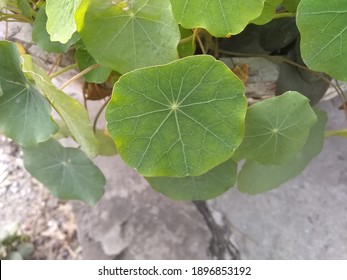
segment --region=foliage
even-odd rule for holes
[[[327,118],[325,113],[312,108],[325,93],[317,91],[318,85],[328,86],[334,78],[347,82],[347,22],[346,18],[347,4],[345,0],[328,1],[322,0],[239,0],[221,1],[185,0],[9,0],[0,2],[0,20],[33,23],[32,40],[46,52],[63,53],[73,50],[76,63],[50,76],[32,61],[31,56],[19,52],[15,43],[4,40],[0,42],[0,132],[15,140],[23,147],[25,165],[30,173],[49,188],[57,198],[82,200],[93,205],[102,197],[105,178],[91,159],[96,155],[113,156],[117,154],[130,166],[142,174],[155,190],[175,200],[207,200],[222,194],[236,184],[241,192],[256,194],[270,190],[301,173],[309,163],[322,149]],[[277,96],[247,107],[244,82],[219,59],[219,55],[247,56],[256,55],[281,62]],[[105,100],[92,126],[86,108],[63,91],[69,81],[59,89],[51,82],[51,78],[76,67],[82,72],[74,78],[83,77],[85,101]],[[78,144],[77,148],[64,147],[55,139],[70,137]],[[108,128],[97,128],[97,121],[104,108]],[[346,136],[346,129],[328,132],[326,136]],[[52,109],[62,118],[52,120]],[[343,103],[344,95],[336,85]]]
[[[0,230],[0,260],[6,259],[9,260],[17,260],[28,259],[34,251],[34,247],[30,240],[28,236],[22,234],[19,228],[19,223],[13,223],[7,225]]]

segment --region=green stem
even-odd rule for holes
[[[80,78],[84,75],[97,68],[100,67],[100,64],[94,64],[90,66],[73,77],[63,84],[60,88],[60,90],[62,90],[67,86],[73,82]]]
[[[93,125],[93,130],[95,134],[96,131],[97,123],[99,118],[100,118],[102,111],[104,110],[111,98],[107,98],[103,104],[100,108],[95,117]]]
[[[51,79],[60,75],[71,70],[75,68],[77,68],[77,63],[73,64],[72,64],[66,67],[61,69],[58,71],[54,73],[49,76]]]
[[[274,15],[273,19],[288,18],[295,17],[296,15],[296,13],[283,12],[285,13],[281,13],[275,14],[275,17]]]
[[[192,35],[189,36],[180,40],[179,43],[179,45],[182,45],[188,43],[192,41],[194,37],[193,33]]]

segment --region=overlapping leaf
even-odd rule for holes
[[[260,16],[251,22],[260,25],[266,24],[267,23],[272,20],[276,13],[276,9],[278,6],[282,1],[283,0],[265,0],[264,7],[262,12]]]
[[[78,101],[59,90],[51,83],[49,78],[45,73],[32,63],[31,57],[28,54],[23,57],[23,71],[31,75],[37,85],[64,121],[71,132],[76,141],[80,144],[82,148],[88,155],[92,157],[96,155],[98,151],[98,143],[91,126],[88,113],[82,105]]]
[[[320,111],[316,111],[318,119],[317,123],[312,128],[308,139],[303,148],[299,153],[295,155],[293,159],[279,165],[263,165],[253,160],[247,160],[243,166],[238,176],[238,189],[242,192],[253,194],[263,193],[264,192],[276,188],[281,184],[297,176],[302,172],[315,156],[319,154],[323,147],[324,135],[324,131],[327,120],[327,116],[325,112]]]
[[[116,0],[112,1],[98,0],[85,0],[78,10],[76,16],[78,30],[83,41],[89,53],[95,58],[97,62],[122,74],[135,69],[142,67],[166,63],[176,59],[178,57],[177,46],[180,39],[180,34],[178,26],[173,17],[170,2],[169,0],[142,0],[124,1]]]
[[[46,186],[52,193],[52,194],[60,199],[68,200],[69,199],[81,200],[93,205],[100,199],[104,192],[103,187],[105,184],[105,179],[102,173],[80,149],[74,148],[65,148],[57,141],[53,139],[40,144],[36,147],[24,149],[24,163],[26,168],[32,175]]]
[[[147,177],[146,179],[150,184],[153,189],[174,200],[186,200],[190,201],[199,200],[205,200],[212,199],[222,194],[234,186],[236,180],[237,170],[237,165],[233,160],[229,160],[200,176],[189,176],[181,178],[173,177]]]
[[[46,0],[46,12],[48,18],[46,28],[47,26],[47,31],[50,35],[51,41],[58,41],[64,44],[68,42],[76,30],[75,15],[76,11],[82,0]]]
[[[260,16],[264,6],[264,0],[235,0],[231,1],[219,0],[208,1],[204,0],[171,0],[174,14],[178,22],[184,27],[189,29],[194,28],[205,28],[211,35],[218,37],[224,37],[240,33],[247,25],[251,21]]]
[[[246,109],[246,100],[244,94],[244,85],[230,70],[226,65],[210,56],[195,56],[185,58],[166,65],[146,68],[137,70],[122,76],[115,86],[112,98],[106,110],[106,117],[108,129],[115,141],[119,152],[124,161],[146,176],[198,176],[229,159],[243,138],[244,120]]]
[[[347,54],[346,50],[347,46],[347,2],[343,0],[328,1],[322,0],[301,0],[297,13],[297,23],[301,36],[301,49],[303,60],[308,66],[314,70],[324,72],[340,80],[347,81]]]
[[[19,54],[15,44],[3,40],[0,44],[0,132],[13,139],[18,143],[24,146],[30,146],[48,140],[58,129],[57,125],[52,121],[50,115],[51,111],[51,107],[47,101],[40,93],[26,78],[23,74],[20,68]]]
[[[302,95],[296,92],[287,92],[280,96],[265,100],[253,105],[248,109],[246,119],[246,126],[245,137],[241,145],[235,155],[235,159],[244,158],[253,159],[263,164],[280,164],[294,157],[303,147],[308,137],[311,128],[318,119],[309,104],[309,100]]]
[[[298,6],[301,0],[283,0],[282,5],[290,12],[296,12]]]
[[[73,44],[78,41],[79,37],[77,33],[74,33],[67,43],[63,44],[57,41],[53,42],[50,40],[50,36],[47,31],[46,28],[47,18],[45,6],[46,5],[42,6],[37,15],[34,23],[32,33],[32,37],[33,41],[37,43],[43,50],[47,52],[60,53],[64,53],[68,51],[69,47]]]

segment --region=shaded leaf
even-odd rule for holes
[[[83,71],[84,70],[90,66],[95,64],[97,63],[94,58],[90,55],[85,47],[81,41],[76,45],[76,48],[75,59],[78,65],[79,70]],[[89,72],[83,76],[86,81],[90,83],[102,83],[106,81],[111,73],[111,69],[102,66]]]
[[[240,33],[247,25],[252,20],[258,17],[262,12],[264,5],[264,0],[250,0],[246,1],[242,0],[224,1],[186,0],[171,0],[173,11],[177,21],[185,28],[189,29],[198,28],[204,28],[212,35],[218,37],[228,37],[232,35]]]
[[[236,180],[237,170],[237,165],[233,160],[229,160],[199,176],[191,176],[179,178],[175,177],[147,177],[146,179],[150,184],[153,189],[174,200],[186,200],[190,201],[199,200],[206,200],[214,198],[222,194],[234,186]]]
[[[35,13],[29,3],[28,0],[17,0],[17,4],[19,9],[21,10],[22,14],[26,16],[27,17],[32,18],[32,17]],[[1,3],[0,5],[1,7]]]
[[[98,155],[105,156],[112,156],[118,154],[116,146],[113,140],[107,131],[98,129],[97,131],[96,129],[96,137],[99,142],[99,146]]]
[[[274,16],[276,13],[276,9],[278,6],[282,1],[283,0],[265,0],[263,10],[260,16],[252,21],[252,23],[256,24],[261,25],[265,24],[272,20]]]
[[[122,74],[138,68],[148,66],[166,63],[178,58],[177,48],[180,38],[179,28],[173,17],[169,0],[153,0],[121,1],[85,0],[81,5],[76,14],[76,19],[79,33],[88,51],[97,62]]]
[[[46,25],[47,31],[50,35],[51,41],[58,41],[64,44],[68,42],[76,30],[75,15],[76,11],[82,0],[47,0],[46,5],[47,23]]]
[[[200,175],[229,159],[243,138],[244,120],[247,105],[244,93],[245,89],[243,84],[230,70],[226,65],[210,56],[192,56],[165,65],[145,68],[123,75],[115,85],[112,98],[106,110],[106,116],[108,131],[116,143],[119,153],[125,162],[136,169],[145,176],[195,176]]]
[[[316,111],[318,117],[318,121],[312,128],[308,139],[301,151],[295,155],[293,159],[279,165],[263,165],[253,160],[247,160],[243,166],[238,176],[238,189],[242,192],[250,194],[255,194],[262,193],[275,188],[281,184],[301,174],[302,172],[315,156],[317,156],[321,151],[323,147],[324,135],[324,131],[327,120],[327,114],[322,111]]]
[[[235,159],[245,158],[249,159],[253,159],[263,164],[280,164],[294,157],[303,147],[308,137],[310,129],[318,119],[309,104],[309,100],[302,95],[296,92],[286,92],[283,95],[262,101],[253,105],[248,109],[246,117],[245,136],[241,146],[236,150]]]
[[[33,41],[37,43],[43,50],[47,52],[60,53],[64,53],[68,51],[69,47],[78,41],[79,37],[77,33],[74,33],[67,43],[63,44],[57,41],[53,42],[50,40],[50,36],[46,29],[47,18],[45,6],[46,5],[42,6],[37,15],[33,25],[32,36]]]
[[[18,245],[16,249],[17,249],[18,253],[19,252],[23,259],[27,259],[33,254],[34,250],[35,249],[33,244],[29,242],[23,242]]]
[[[178,51],[181,58],[184,57],[186,57],[194,54],[196,50],[196,43],[192,40],[188,40],[188,42],[181,44],[178,45]],[[186,29],[180,26],[181,38],[182,39],[188,38],[193,35],[193,31],[189,29]]]
[[[23,259],[20,253],[16,251],[11,251],[11,253],[10,251],[6,257],[6,260],[21,260]]]
[[[7,41],[2,41],[0,44],[0,86],[2,94],[0,96],[0,132],[13,139],[18,143],[24,146],[34,145],[47,140],[56,132],[58,128],[55,123],[50,119],[51,107],[47,101],[40,93],[25,77],[20,68],[19,54],[15,44]]]
[[[347,2],[344,0],[329,1],[321,0],[301,0],[297,13],[297,25],[301,34],[301,51],[304,62],[313,70],[324,72],[340,80],[347,81],[347,52],[345,50],[347,46]]]
[[[75,148],[65,148],[57,141],[52,139],[41,144],[36,147],[23,149],[24,153],[24,161],[25,167],[32,175],[49,189],[53,195],[60,199],[67,200],[81,200],[93,205],[101,198],[104,192],[103,187],[105,184],[105,179],[98,167],[94,165],[92,161],[79,149]]]
[[[301,0],[283,0],[282,5],[283,6],[288,10],[286,11],[292,12],[296,12],[298,6]]]
[[[71,132],[75,140],[80,144],[82,148],[88,155],[92,157],[96,155],[98,150],[98,144],[92,129],[87,111],[78,101],[59,90],[52,84],[48,76],[40,69],[32,63],[32,59],[28,54],[23,57],[23,71],[30,74],[35,81],[37,85],[64,121]]]

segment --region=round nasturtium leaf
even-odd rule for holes
[[[329,1],[323,0],[302,0],[298,6],[297,17],[297,25],[301,35],[301,51],[303,60],[311,69],[318,71],[325,72],[337,79],[347,81],[347,12],[347,0],[341,0]]]
[[[180,39],[180,32],[177,23],[174,18],[169,0],[84,0],[78,10],[76,14],[77,29],[88,51],[97,62],[122,74],[138,68],[160,64],[167,63],[178,58],[177,46]]]
[[[245,136],[243,141],[236,153],[234,159],[238,159],[242,158],[253,159],[263,164],[280,164],[294,157],[303,147],[308,137],[310,129],[317,122],[317,117],[309,104],[309,99],[297,92],[291,91],[283,94],[283,95],[262,101],[253,105],[248,109],[246,119]]]
[[[231,71],[226,65],[210,56],[201,55],[182,59],[165,65],[139,69],[122,76],[115,85],[112,97],[106,111],[107,126],[110,134],[115,141],[119,153],[125,162],[145,176],[198,176],[229,159],[242,140],[244,131],[244,121],[247,105],[244,93],[244,85]]]
[[[210,1],[202,0],[171,0],[172,8],[177,21],[184,27],[188,29],[195,28],[204,28],[212,35],[218,37],[227,37],[242,32],[249,22],[258,17],[262,12],[264,5],[264,0],[214,0]]]
[[[45,185],[51,192],[55,196],[60,199],[69,200],[73,199],[85,201],[89,204],[94,205],[100,199],[104,192],[105,178],[99,168],[78,148],[65,148],[57,141],[52,139],[45,142],[41,143],[34,147],[24,148],[24,161],[25,167],[34,177]]]
[[[174,200],[182,200],[191,201],[212,199],[222,194],[235,185],[237,174],[237,165],[233,160],[229,160],[199,176],[189,176],[180,178],[174,177],[147,177],[146,179],[150,184],[153,189]]]

